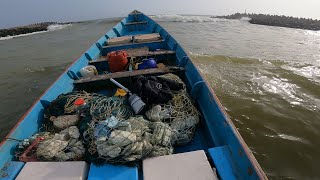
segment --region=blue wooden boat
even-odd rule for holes
[[[12,161],[14,155],[13,150],[18,142],[11,139],[22,139],[27,138],[39,130],[40,123],[43,118],[44,107],[42,101],[53,101],[59,94],[71,92],[77,83],[84,83],[90,81],[103,81],[106,79],[105,75],[99,75],[92,79],[80,79],[76,80],[80,69],[90,64],[96,65],[98,69],[103,67],[103,59],[99,59],[100,55],[105,55],[109,52],[116,50],[123,49],[148,47],[150,51],[158,49],[164,50],[158,54],[169,54],[173,57],[171,63],[176,65],[185,69],[183,76],[190,96],[195,100],[202,115],[202,124],[197,130],[194,138],[192,142],[185,146],[177,148],[175,153],[179,153],[200,150],[204,150],[216,169],[218,176],[222,179],[267,179],[265,174],[225,111],[211,87],[201,75],[199,71],[185,51],[171,35],[157,23],[147,16],[137,11],[134,11],[116,25],[102,37],[98,40],[84,53],[68,67],[65,71],[36,101],[17,123],[1,144],[0,149],[0,178],[7,179],[14,179],[19,173],[25,163],[16,161]],[[131,36],[156,33],[160,34],[161,39],[126,43],[118,43],[111,45],[105,45],[108,40],[116,37]],[[117,179],[115,174],[127,171],[125,167],[121,167],[105,165],[110,171],[110,176],[115,175],[114,179]],[[140,173],[144,173],[134,169],[134,179],[141,177]],[[99,170],[93,172],[95,169],[91,167],[89,177],[94,174],[97,176]],[[131,173],[123,173],[127,178],[122,179],[132,179]]]

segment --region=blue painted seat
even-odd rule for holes
[[[220,146],[222,147],[217,147],[208,149],[209,154],[213,161],[216,167],[217,171],[220,176],[221,179],[224,180],[235,180],[237,179],[233,171],[232,165],[230,164],[231,160],[230,151],[228,147],[229,146]]]
[[[138,180],[138,168],[136,167],[129,167],[121,165],[115,165],[107,164],[100,166],[99,166],[92,164],[91,163],[88,178],[88,180]]]

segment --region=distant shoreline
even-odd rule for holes
[[[3,37],[15,36],[19,35],[32,33],[37,32],[46,31],[48,30],[48,26],[53,25],[60,25],[77,23],[79,22],[69,22],[65,23],[51,22],[42,22],[44,23],[39,23],[23,26],[13,27],[15,28],[0,29],[0,38]]]
[[[317,31],[320,30],[320,21],[318,20],[304,18],[300,18],[285,16],[261,14],[239,13],[235,13],[235,14],[224,16],[213,16],[213,18],[235,19],[240,19],[244,17],[250,18],[249,23],[254,24],[264,25],[273,26],[284,27],[302,29],[313,30]]]

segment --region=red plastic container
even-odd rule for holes
[[[127,55],[126,51],[113,51],[109,53],[108,53],[107,57],[110,71],[113,72],[117,72],[125,70],[126,67],[128,63],[128,58],[127,60],[128,53]]]

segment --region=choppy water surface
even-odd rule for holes
[[[194,61],[214,89],[231,118],[264,170],[271,179],[319,179],[318,162],[320,162],[320,100],[320,32],[284,28],[253,25],[244,20],[233,20],[213,19],[202,16],[161,15],[152,17],[174,36],[191,55]],[[60,30],[0,41],[0,81],[1,101],[0,107],[1,139],[5,135],[39,95],[52,83],[63,70],[67,66],[105,32],[113,26],[116,22],[107,20],[98,20],[70,26]]]

